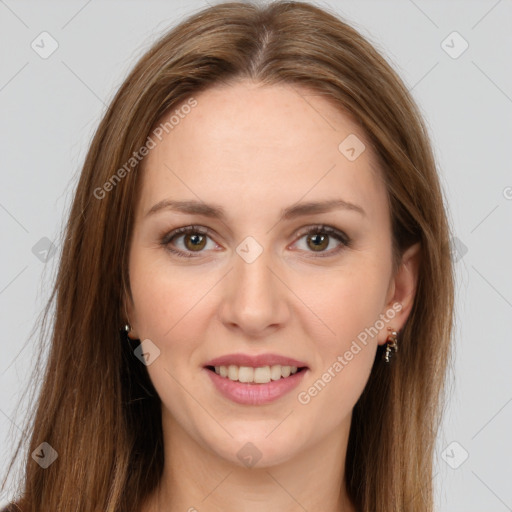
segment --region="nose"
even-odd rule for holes
[[[287,288],[283,283],[284,279],[274,269],[268,249],[263,251],[255,260],[249,263],[237,254],[234,255],[233,270],[227,274],[224,284],[222,300],[219,309],[219,315],[222,322],[226,327],[240,331],[237,335],[245,335],[254,338],[263,337],[280,328],[287,322],[290,315]]]

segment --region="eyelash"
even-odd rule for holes
[[[305,236],[315,234],[326,234],[340,242],[342,244],[338,248],[327,252],[322,251],[316,254],[312,251],[314,257],[329,257],[337,254],[346,247],[350,247],[351,241],[349,237],[344,233],[330,226],[322,225],[315,225],[298,234],[299,240]],[[173,240],[180,235],[193,234],[198,234],[204,236],[209,236],[209,230],[199,226],[192,225],[175,229],[162,238],[161,243],[168,251],[182,258],[194,258],[193,252],[184,252],[171,247],[170,245]],[[197,251],[197,255],[204,251]]]

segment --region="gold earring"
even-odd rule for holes
[[[398,334],[395,330],[390,327],[388,327],[389,334],[386,340],[386,344],[385,351],[383,355],[383,359],[386,363],[390,363],[390,358],[392,354],[392,351],[396,352],[398,351],[397,338]]]

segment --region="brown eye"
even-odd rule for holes
[[[161,244],[170,252],[181,257],[194,257],[195,252],[197,256],[201,256],[201,253],[206,253],[209,240],[215,249],[215,244],[208,234],[208,231],[199,226],[186,226],[172,231],[161,239]]]
[[[206,243],[206,236],[201,234],[185,234],[184,237],[184,243],[186,248],[192,251],[200,251],[205,247]]]
[[[307,230],[301,233],[299,240],[297,243],[300,249],[306,252],[317,253],[313,255],[321,257],[335,255],[345,248],[351,246],[351,241],[345,233],[329,226],[320,225],[311,227]]]
[[[316,233],[314,233],[307,236],[307,242],[308,246],[314,251],[323,251],[329,244],[329,236],[327,235]]]

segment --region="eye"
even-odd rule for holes
[[[201,226],[196,226],[192,225],[175,229],[162,238],[161,243],[167,250],[179,257],[183,257],[187,258],[196,257],[193,253],[201,253],[204,249],[208,249],[209,230]],[[344,248],[350,246],[351,241],[347,235],[333,227],[322,225],[317,225],[299,233],[299,241],[305,238],[305,249],[300,249],[309,252],[318,253],[313,256],[323,257],[336,254]],[[337,247],[326,250],[330,246],[333,239],[338,242]],[[209,249],[214,249],[217,245],[212,241],[213,246]],[[181,240],[181,244],[177,242]]]
[[[304,251],[318,253],[313,256],[323,257],[336,254],[344,248],[350,246],[351,241],[346,234],[332,227],[323,225],[319,225],[308,228],[305,232],[301,232],[299,241],[305,239]],[[337,244],[331,244],[333,239],[337,241]],[[325,250],[330,246],[331,246],[331,250]],[[338,246],[332,249],[332,245]]]
[[[168,234],[161,240],[161,244],[165,246],[169,251],[180,257],[195,257],[192,253],[196,252],[197,253],[202,252],[204,248],[207,248],[208,235],[209,231],[201,226],[186,226],[174,230]],[[182,248],[178,249],[173,244],[180,245],[176,242],[182,238]]]

